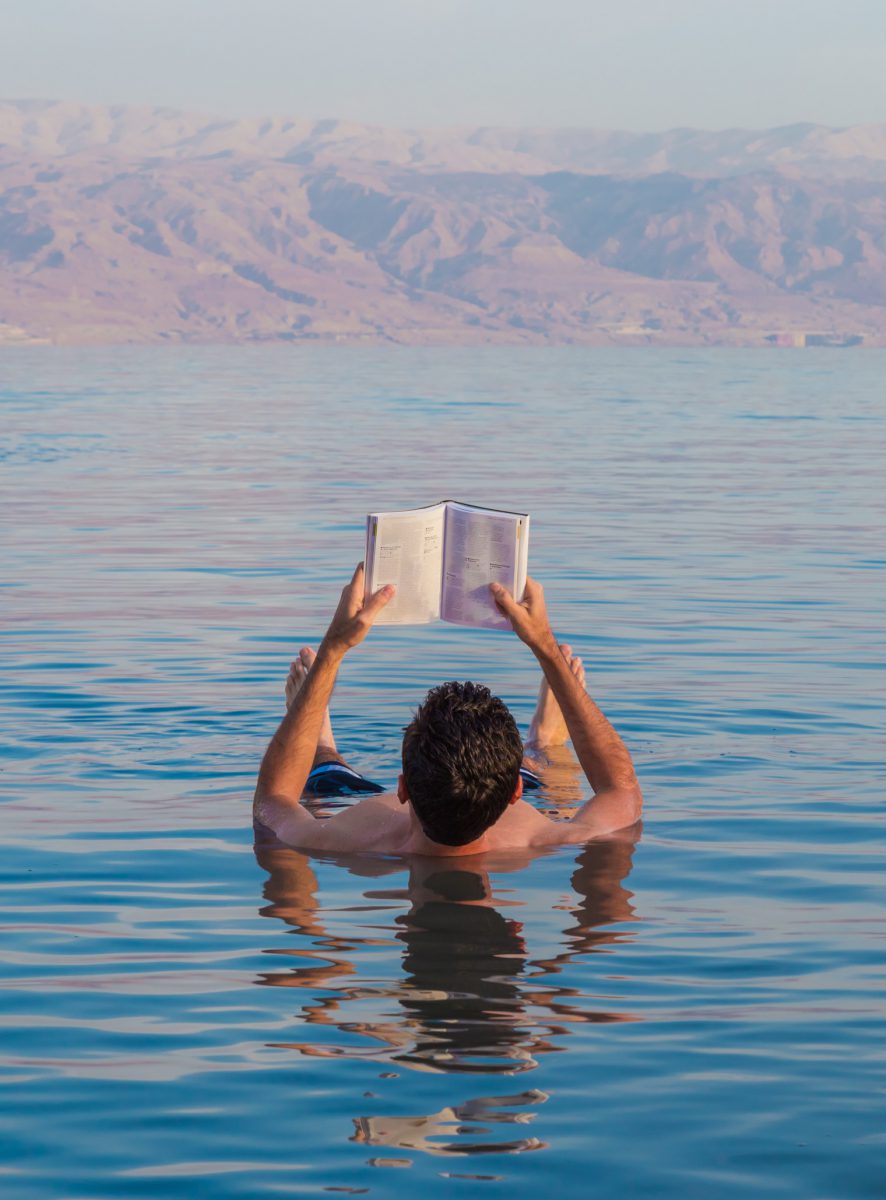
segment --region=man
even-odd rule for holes
[[[254,801],[254,820],[291,846],[334,853],[357,851],[404,855],[451,856],[579,843],[628,827],[640,818],[642,797],[629,752],[585,690],[580,661],[558,645],[550,627],[541,586],[530,578],[519,604],[501,584],[490,585],[494,601],[538,661],[545,676],[530,741],[538,750],[569,738],[595,795],[569,820],[552,820],[523,800],[523,749],[515,722],[503,703],[476,684],[445,684],[431,691],[403,736],[403,764],[396,795],[370,796],[327,819],[318,819],[299,802],[310,777],[335,762],[360,786],[361,777],[344,765],[335,747],[327,708],[340,663],[349,650],[361,643],[395,590],[388,584],[364,602],[364,571],[361,563],[346,587],[318,652],[303,650],[288,683],[289,708],[262,761]]]

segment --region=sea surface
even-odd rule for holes
[[[290,348],[18,349],[0,355],[0,914],[0,1192],[9,1200],[51,1197],[517,1196],[836,1200],[886,1195],[884,804],[886,768],[886,352]],[[558,849],[531,861],[326,859],[254,847],[249,805],[258,761],[282,712],[284,675],[298,646],[315,643],[362,548],[365,513],[450,498],[531,512],[530,571],[544,583],[556,631],[586,659],[591,691],[632,749],[647,799],[643,830],[631,839]],[[528,723],[538,678],[530,655],[511,634],[443,626],[377,629],[345,662],[332,708],[338,742],[356,768],[393,785],[402,728],[427,687],[449,677],[486,681]],[[587,792],[566,761],[538,805],[566,813]]]

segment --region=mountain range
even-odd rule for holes
[[[331,120],[231,120],[172,110],[89,106],[47,101],[0,102],[0,342],[73,344],[306,340],[397,343],[759,344],[809,335],[886,346],[886,125],[833,129],[807,124],[763,131],[678,129],[662,133],[488,128],[396,130]]]

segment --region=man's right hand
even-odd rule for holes
[[[497,607],[509,620],[518,637],[536,653],[559,653],[557,643],[550,626],[544,599],[544,591],[542,585],[528,576],[522,601],[517,602],[506,587],[498,583],[491,584],[490,589]]]
[[[517,603],[507,589],[498,584],[489,585],[497,607],[507,617],[518,636],[534,653],[561,711],[577,756],[596,796],[573,818],[577,839],[595,836],[631,825],[639,818],[642,807],[642,795],[628,750],[619,736],[570,669],[550,628],[541,585],[528,577],[522,602]]]

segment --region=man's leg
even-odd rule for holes
[[[546,680],[542,676],[536,707],[524,746],[524,767],[541,777],[546,793],[557,806],[576,804],[583,798],[579,765],[567,744],[569,735],[561,710]],[[561,643],[560,649],[576,678],[585,686],[585,673],[581,657],[572,655],[572,647]]]
[[[560,708],[545,678],[543,676],[539,688],[537,704],[530,726],[525,745],[526,753],[534,759],[543,759],[550,748],[564,745],[569,739],[567,727]],[[582,659],[572,655],[572,648],[567,644],[561,644],[559,648],[564,657],[568,662],[573,674],[584,687],[585,675]]]
[[[298,658],[291,663],[290,672],[285,686],[286,709],[290,707],[307,677],[308,672],[316,657],[316,653],[311,647],[303,647],[300,652]],[[332,729],[330,713],[327,707],[316,748],[312,769],[321,763],[331,761],[344,762],[337,749]]]
[[[327,795],[351,792],[384,792],[382,787],[367,780],[346,763],[345,759],[338,751],[333,733],[330,714],[327,708],[319,736],[306,789],[308,793]],[[292,662],[285,688],[286,704],[288,709],[304,683],[317,654],[311,647],[302,647],[297,659]],[[339,764],[345,771],[340,775],[336,776],[328,764]],[[318,767],[326,767],[326,771],[318,772]]]

